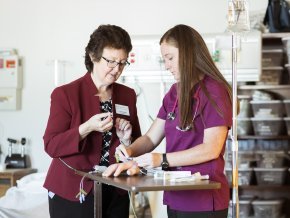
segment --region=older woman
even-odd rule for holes
[[[74,169],[89,171],[96,165],[106,166],[115,163],[114,153],[116,148],[120,143],[127,144],[141,135],[136,106],[136,95],[134,90],[123,85],[115,83],[121,74],[125,66],[129,64],[127,60],[128,55],[132,48],[130,37],[124,29],[113,25],[100,25],[91,35],[86,49],[85,64],[88,71],[84,76],[68,84],[57,88],[52,92],[50,113],[44,137],[45,151],[53,158],[44,184],[49,193],[49,203],[50,217],[55,218],[67,217],[74,218],[93,217],[93,196],[92,192],[93,182],[88,180],[84,180],[83,188],[80,193],[80,185],[81,177],[74,173]],[[127,193],[110,186],[103,186],[103,211],[104,217],[128,218],[129,212],[129,201]]]

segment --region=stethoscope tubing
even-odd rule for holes
[[[201,87],[200,89],[200,85],[194,95],[194,99],[196,99],[196,106],[192,121],[192,123],[195,119],[197,115],[199,107],[200,107],[200,101],[199,94]],[[175,119],[176,117],[175,111],[177,106],[178,98],[178,97],[177,95],[175,101],[172,111],[167,114],[167,120],[171,121]],[[181,128],[177,126],[176,129],[180,130],[181,131],[187,131],[191,129],[191,127],[189,127],[189,126],[184,129]]]

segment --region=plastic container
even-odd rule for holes
[[[250,185],[252,179],[253,173],[253,169],[251,168],[239,168],[238,171],[238,181],[239,185]],[[230,168],[226,168],[226,174],[229,184],[233,183],[232,182],[232,169]]]
[[[247,140],[240,139],[238,142],[239,151],[251,151],[256,150],[256,147],[255,140],[251,139],[247,139]],[[227,151],[231,151],[232,149],[232,142],[229,138],[226,143],[226,147]]]
[[[282,66],[283,62],[283,49],[272,49],[270,50],[262,50],[262,67],[277,66]]]
[[[290,64],[285,64],[285,68],[287,69],[289,77],[290,79]],[[289,61],[290,57],[290,54],[288,54],[288,63],[290,63]],[[290,81],[289,80],[289,82],[290,82]]]
[[[285,108],[287,117],[290,117],[290,99],[286,99],[288,100],[283,100],[283,101]]]
[[[283,118],[251,118],[255,135],[262,136],[277,136],[283,134],[284,122]]]
[[[257,218],[280,218],[282,212],[283,200],[255,200],[252,202],[254,213],[254,217]]]
[[[253,113],[255,117],[264,117],[268,118],[273,117],[283,117],[285,113],[284,110],[284,105],[282,101],[280,100],[265,100],[263,101],[250,101],[250,103],[252,107]]]
[[[284,37],[280,40],[282,40],[283,45],[285,52],[286,52],[290,53],[290,37]]]
[[[283,71],[283,67],[271,67],[267,68],[263,68],[262,70],[262,73],[260,79],[260,81],[256,82],[256,84],[263,85],[276,85],[281,84],[281,79]]]
[[[237,118],[237,134],[240,135],[251,135],[253,132],[252,123],[250,118]]]
[[[252,95],[252,99],[255,101],[263,101],[267,100],[265,101],[273,100],[275,99],[275,95],[272,93],[262,90],[254,90]]]
[[[248,169],[252,167],[255,163],[256,160],[255,153],[250,151],[239,151],[238,154],[238,167],[241,169]],[[228,151],[227,153],[226,151],[226,155],[225,159],[226,163],[226,167],[232,167],[232,152]]]
[[[257,151],[255,154],[257,167],[262,168],[280,168],[284,166],[285,161],[285,157],[288,156],[284,151]]]
[[[252,116],[252,109],[250,104],[251,98],[251,96],[247,95],[238,95],[238,97],[240,105],[240,111],[238,115],[238,118],[247,118]]]
[[[252,205],[251,204],[252,200],[248,199],[242,199],[242,197],[240,197],[239,200],[239,217],[242,218],[248,218],[251,214],[252,209]],[[231,199],[229,203],[228,214],[228,218],[232,218],[232,201]]]
[[[287,61],[285,62],[290,63],[290,53],[285,54],[287,55],[286,58],[287,56]],[[289,51],[288,50],[288,52],[289,52]]]
[[[287,133],[290,137],[290,117],[285,117],[284,119],[287,129]]]
[[[283,150],[284,151],[288,151],[289,149],[289,145],[288,140],[266,140],[258,139],[256,142],[256,146],[257,150],[268,151],[279,151]]]
[[[282,185],[285,183],[286,175],[287,168],[271,168],[273,169],[267,168],[254,168],[254,170],[258,186],[259,185]]]

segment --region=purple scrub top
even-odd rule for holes
[[[223,115],[216,111],[215,107],[212,105],[203,91],[199,88],[198,97],[200,102],[198,108],[196,109],[197,103],[193,104],[193,113],[197,109],[197,113],[194,124],[195,127],[193,131],[192,130],[183,132],[176,129],[179,124],[178,105],[174,111],[177,117],[173,120],[167,120],[167,114],[173,111],[174,105],[177,95],[176,84],[173,85],[165,96],[157,117],[166,121],[165,126],[166,150],[167,153],[189,149],[203,142],[204,129],[219,126],[227,126],[230,128],[232,124],[232,104],[225,87],[221,84],[207,76],[205,76],[203,82],[209,92],[212,99],[217,105]],[[199,172],[203,175],[209,175],[210,180],[216,181],[221,183],[221,188],[214,190],[197,190],[175,191],[165,191],[164,196],[163,203],[173,209],[183,211],[211,211],[222,210],[228,208],[229,200],[229,186],[224,173],[224,161],[223,157],[225,149],[225,143],[220,155],[217,159],[203,163],[195,165],[181,167],[171,168],[171,170],[178,170],[187,171],[189,170],[193,173]],[[194,90],[198,90],[197,86]]]

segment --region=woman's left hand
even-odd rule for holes
[[[134,157],[134,161],[137,162],[138,166],[150,169],[155,168],[160,166],[162,161],[162,154],[160,153],[146,153],[146,154],[136,157]]]
[[[124,145],[129,146],[127,145],[131,144],[131,140],[132,126],[129,121],[126,120],[122,118],[116,118],[116,122],[115,126],[116,130],[116,133],[122,144],[123,143],[127,143]]]
[[[140,168],[138,167],[136,162],[134,161],[128,161],[123,163],[118,163],[110,165],[105,171],[106,172],[103,172],[102,176],[107,177],[114,175],[112,176],[119,176],[122,172],[126,172],[127,175],[135,175],[139,173],[140,172]]]

